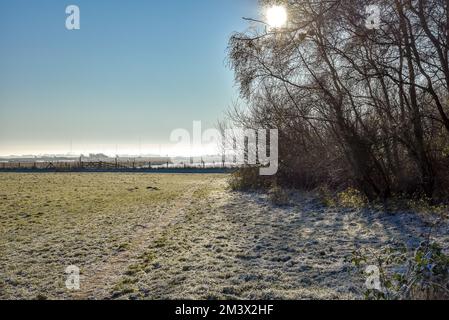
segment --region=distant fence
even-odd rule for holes
[[[228,172],[233,170],[239,166],[232,163],[222,163],[217,162],[207,163],[203,162],[199,163],[175,163],[167,162],[163,163],[159,162],[153,163],[149,161],[121,161],[117,160],[115,161],[49,161],[27,162],[0,162],[0,172],[31,172],[35,171],[48,172],[81,172],[85,171],[102,172],[132,172],[173,171],[187,172],[198,171]]]

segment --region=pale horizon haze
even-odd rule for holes
[[[182,128],[191,131],[193,121],[201,121],[204,129],[211,128],[222,118],[227,107],[239,98],[233,79],[233,75],[226,63],[226,53],[229,37],[234,31],[244,31],[249,25],[241,17],[256,17],[259,13],[258,0],[127,1],[75,0],[69,2],[53,0],[36,1],[17,0],[0,2],[0,134],[0,155],[90,153],[123,154],[167,154],[172,151],[169,139],[171,130]],[[77,5],[80,9],[81,30],[67,30],[65,24],[67,16],[65,10],[68,5]]]

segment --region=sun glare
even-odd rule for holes
[[[267,9],[266,14],[267,22],[270,27],[275,29],[285,27],[285,26],[287,22],[287,11],[285,7],[283,6],[277,5],[273,5]]]

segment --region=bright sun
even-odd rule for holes
[[[281,28],[285,26],[287,22],[287,11],[285,7],[283,6],[276,5],[269,7],[266,12],[266,16],[268,25],[272,28]]]

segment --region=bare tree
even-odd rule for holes
[[[324,184],[341,188],[355,184],[370,198],[390,196],[392,192],[422,192],[431,198],[436,188],[447,182],[441,164],[447,160],[442,151],[448,148],[448,78],[449,0],[380,0],[375,3],[382,11],[380,28],[371,31],[365,27],[365,8],[374,1],[336,0],[332,1],[292,0],[286,3],[290,21],[287,28],[268,33],[264,27],[253,26],[246,32],[232,35],[229,46],[229,61],[247,108],[243,111],[233,110],[231,120],[252,128],[278,128],[280,132],[279,150],[281,165],[278,179],[286,183],[306,187],[314,187]],[[269,1],[261,1],[262,6]]]

